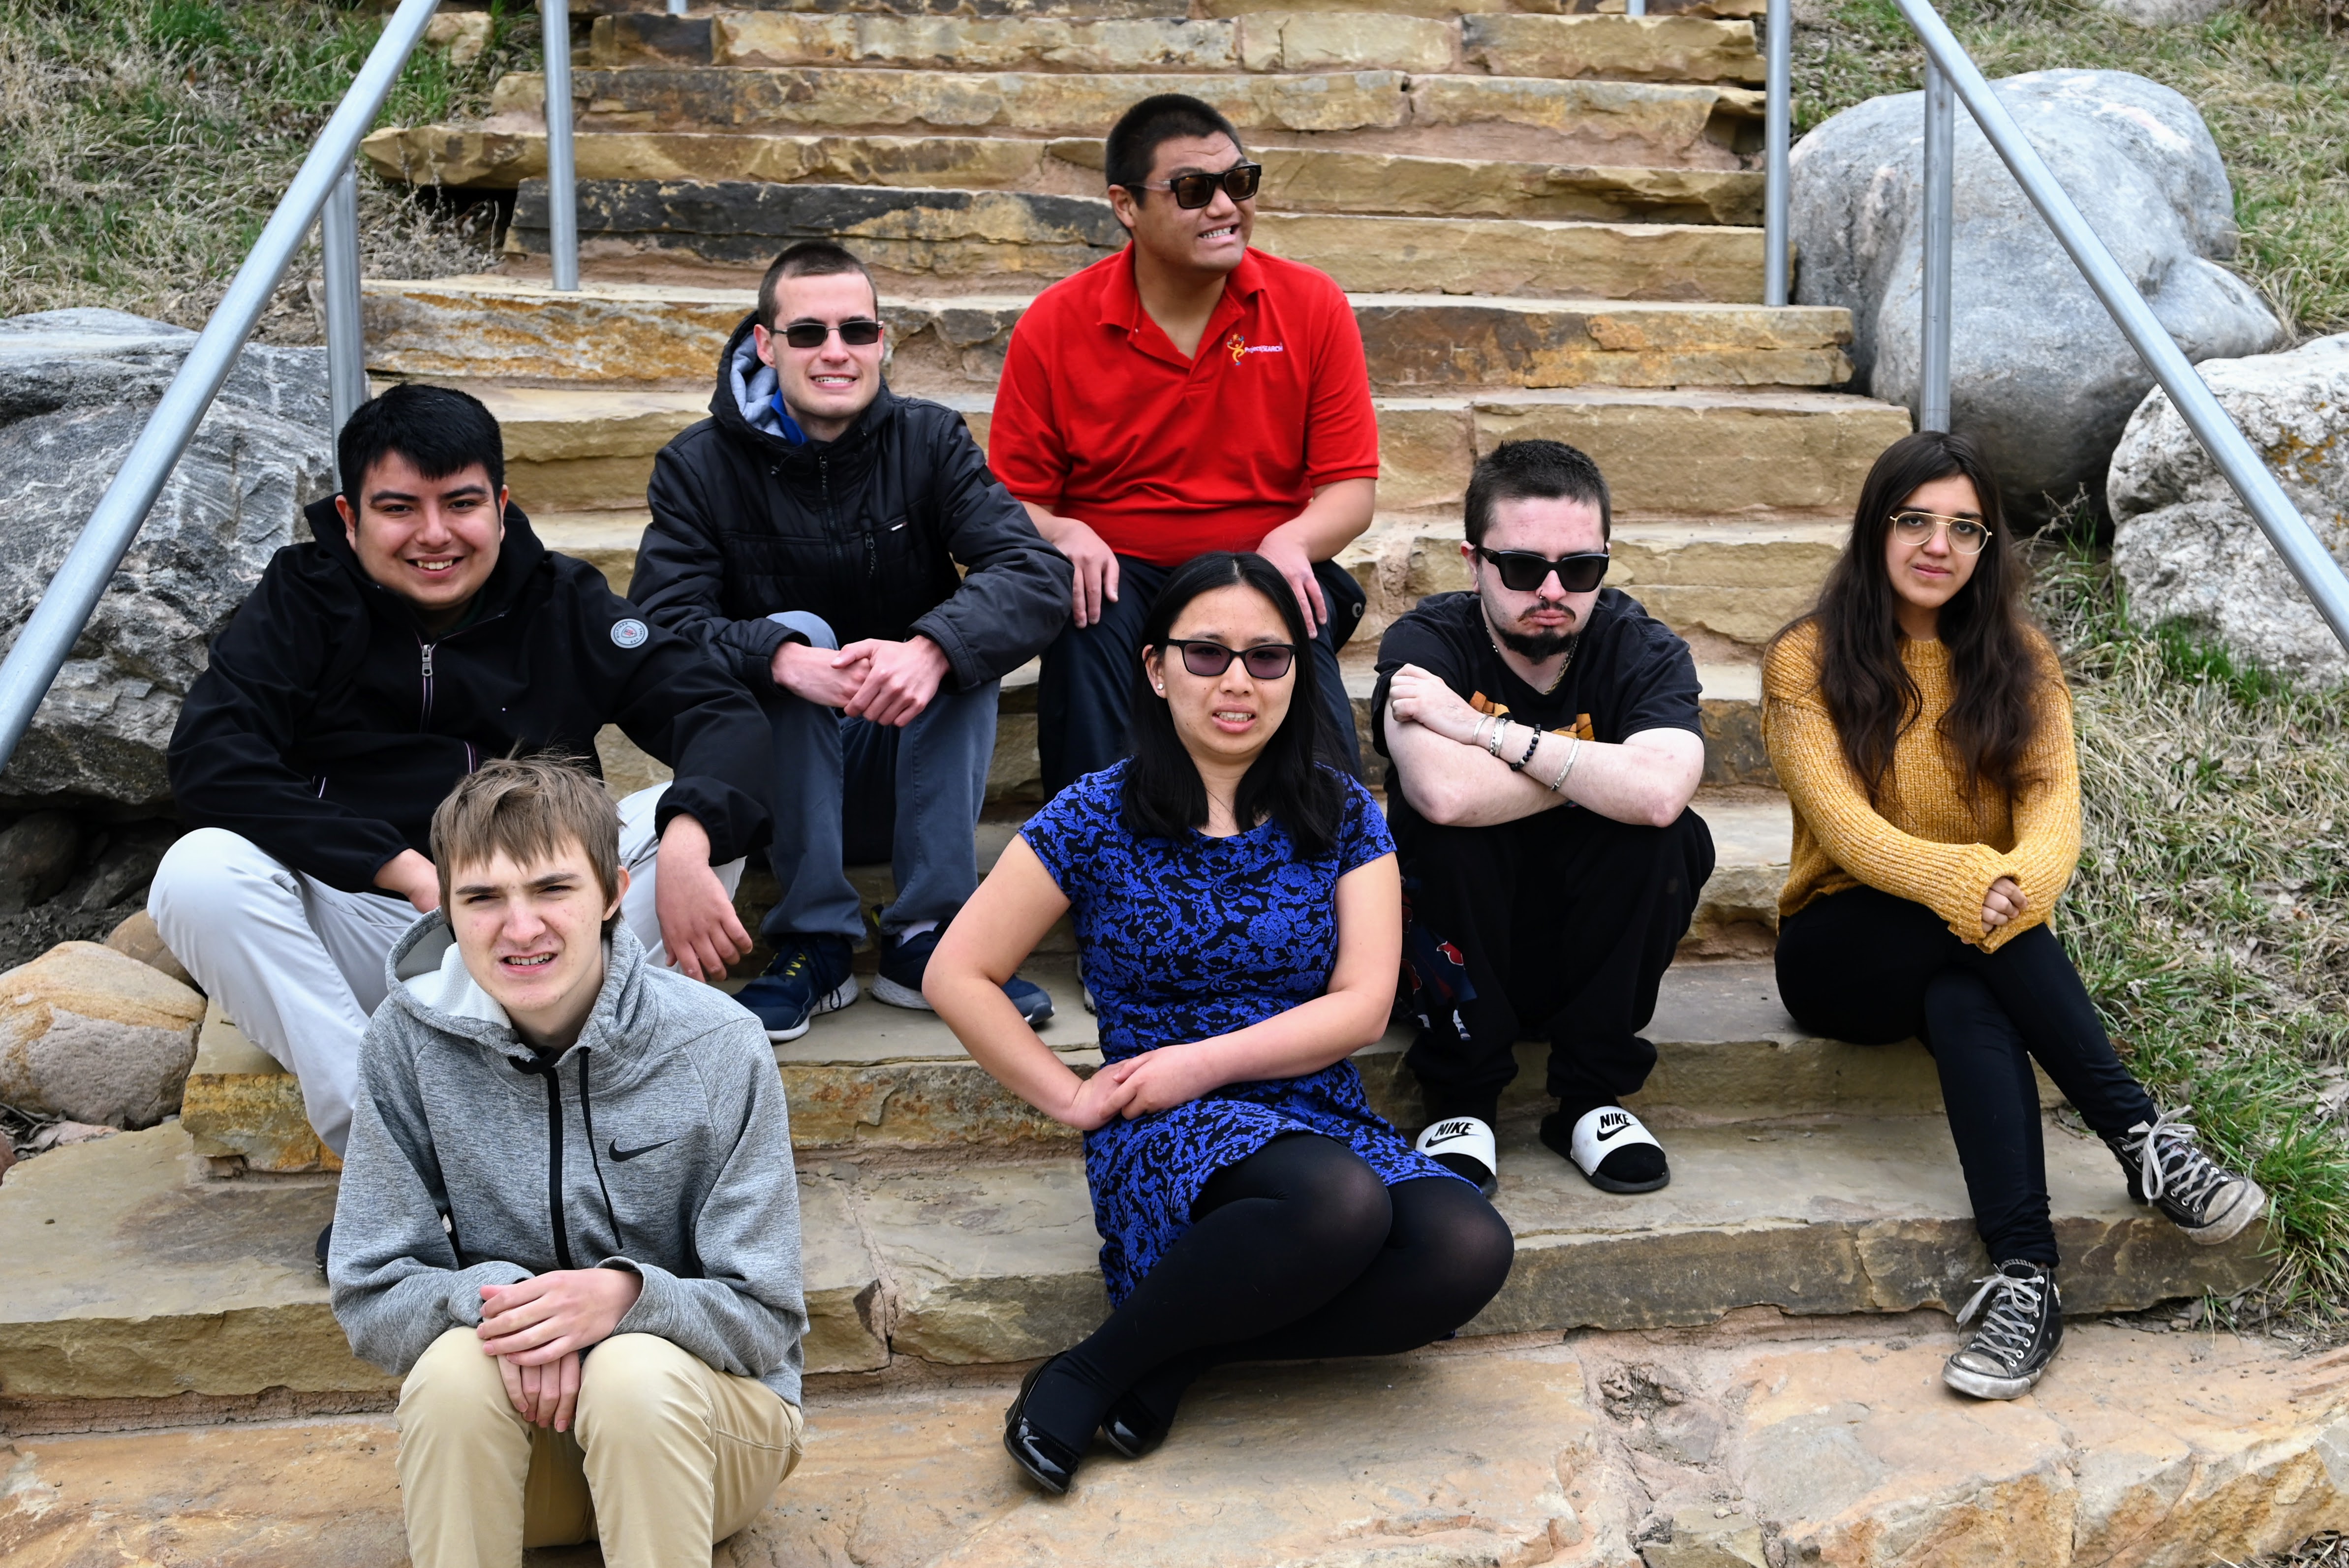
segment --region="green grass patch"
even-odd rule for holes
[[[0,315],[77,305],[110,305],[195,326],[208,315],[373,46],[383,17],[319,0],[13,0],[0,14]],[[537,67],[539,48],[535,7],[504,0],[492,10],[492,43],[462,67],[429,46],[413,55],[385,104],[386,120],[416,123],[483,112],[490,88],[502,69]],[[487,224],[452,217],[362,176],[362,232],[369,271],[429,276],[489,264]],[[316,270],[314,249],[295,261],[262,335],[315,341],[316,325],[302,291]]]
[[[2241,248],[2233,263],[2303,336],[2349,330],[2349,31],[2319,9],[2225,11],[2200,25],[2143,28],[2077,0],[1942,0],[1941,14],[1986,74],[1992,77],[2063,67],[2129,71],[2175,88],[2195,104],[2209,125],[2233,183]],[[1793,47],[1796,134],[1868,98],[1920,88],[1923,52],[1890,0],[1801,0]]]
[[[2349,1145],[2339,1124],[2349,1085],[2349,688],[2302,692],[2174,624],[2149,633],[2129,625],[2110,570],[2087,552],[2065,547],[2042,559],[2036,598],[2074,675],[2084,802],[2084,855],[2055,923],[2127,1060],[2166,1108],[2189,1104],[2207,1143],[2230,1163],[2255,1173],[2273,1196],[2270,1235],[2279,1264],[2263,1305],[2328,1315],[2349,1297]]]

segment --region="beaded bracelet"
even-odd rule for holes
[[[1512,771],[1521,772],[1529,763],[1537,750],[1542,736],[1538,727],[1528,726],[1529,740],[1523,755],[1515,762],[1508,764]]]

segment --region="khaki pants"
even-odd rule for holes
[[[523,1548],[600,1541],[608,1568],[709,1568],[711,1545],[748,1526],[762,1511],[801,1455],[802,1412],[754,1379],[719,1373],[690,1353],[658,1336],[630,1333],[602,1341],[586,1356],[572,1431],[561,1433],[525,1423],[508,1401],[494,1357],[484,1355],[472,1329],[452,1326],[426,1351],[404,1381],[398,1408],[399,1480],[413,1568],[518,1568]]]

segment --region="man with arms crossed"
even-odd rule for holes
[[[1657,1058],[1642,1030],[1715,857],[1707,825],[1688,807],[1703,769],[1698,678],[1686,644],[1618,589],[1600,590],[1612,522],[1606,483],[1587,455],[1554,440],[1506,442],[1477,462],[1466,495],[1464,546],[1474,590],[1429,596],[1382,635],[1376,700],[1379,748],[1391,758],[1388,810],[1400,851],[1412,930],[1405,952],[1423,1026],[1406,1059],[1422,1084],[1430,1120],[1420,1149],[1486,1185],[1495,1175],[1491,1130],[1522,1028],[1550,1038],[1547,1088],[1560,1106],[1541,1123],[1541,1140],[1605,1191],[1653,1191],[1670,1181],[1664,1150],[1618,1099],[1639,1090]]]
[[[496,760],[460,781],[430,824],[440,913],[418,923],[391,952],[395,983],[368,1029],[329,1267],[333,1308],[357,1355],[404,1377],[398,1408],[398,1472],[410,1556],[417,1568],[519,1568],[524,1548],[598,1540],[612,1568],[707,1568],[712,1545],[753,1521],[800,1456],[802,1340],[807,1326],[785,1099],[763,1031],[719,992],[653,965],[619,915],[631,879],[619,856],[620,819],[595,779],[557,762]]]
[[[190,831],[167,854],[150,889],[150,910],[171,950],[254,1043],[299,1077],[310,1123],[330,1150],[344,1151],[367,1019],[384,997],[385,953],[443,893],[426,836],[432,806],[489,758],[550,749],[591,759],[598,729],[614,722],[677,776],[621,803],[622,851],[633,881],[622,915],[655,961],[715,981],[750,945],[730,902],[743,856],[765,840],[764,726],[750,696],[688,641],[647,624],[592,565],[547,552],[506,495],[500,428],[482,404],[460,392],[409,384],[361,406],[338,438],[344,492],[307,509],[311,538],[279,552],[222,637],[184,705],[169,753],[170,782]]]
[[[696,641],[757,696],[770,725],[771,860],[783,896],[761,927],[778,956],[739,996],[779,1042],[805,1034],[814,1015],[848,1005],[858,995],[849,959],[865,927],[845,864],[892,860],[897,896],[881,913],[880,1001],[920,1009],[926,965],[941,930],[978,887],[975,834],[993,750],[999,680],[1043,649],[1065,621],[1071,571],[994,477],[959,414],[937,403],[899,397],[883,384],[883,325],[872,277],[849,251],[812,240],[784,250],[761,282],[759,311],[740,325],[721,357],[710,418],[681,433],[657,458],[631,596],[653,621]],[[1030,1024],[1050,1016],[1050,997],[1017,975],[1005,987]]]
[[[1123,758],[1138,632],[1157,588],[1172,568],[1206,551],[1257,552],[1274,562],[1294,588],[1313,632],[1332,740],[1350,768],[1359,755],[1335,649],[1361,614],[1361,593],[1330,560],[1371,521],[1378,462],[1377,429],[1360,334],[1344,293],[1323,273],[1249,250],[1258,176],[1228,120],[1197,98],[1163,94],[1140,102],[1117,121],[1104,146],[1109,201],[1133,241],[1126,250],[1051,286],[1020,319],[1009,344],[990,427],[988,461],[1075,570],[1072,621],[1045,653],[1039,695],[1040,742],[1046,795]]]

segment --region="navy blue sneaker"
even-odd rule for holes
[[[806,1035],[814,1016],[847,1006],[857,998],[858,987],[851,967],[852,946],[846,938],[834,934],[793,934],[783,938],[783,946],[767,970],[742,988],[735,999],[759,1017],[771,1042],[786,1042]]]
[[[894,1006],[934,1012],[921,990],[927,962],[942,933],[935,928],[917,936],[901,939],[885,934],[874,994],[876,1000]],[[1030,1026],[1038,1025],[1052,1016],[1053,1006],[1050,995],[1041,987],[1015,975],[1002,988]]]

